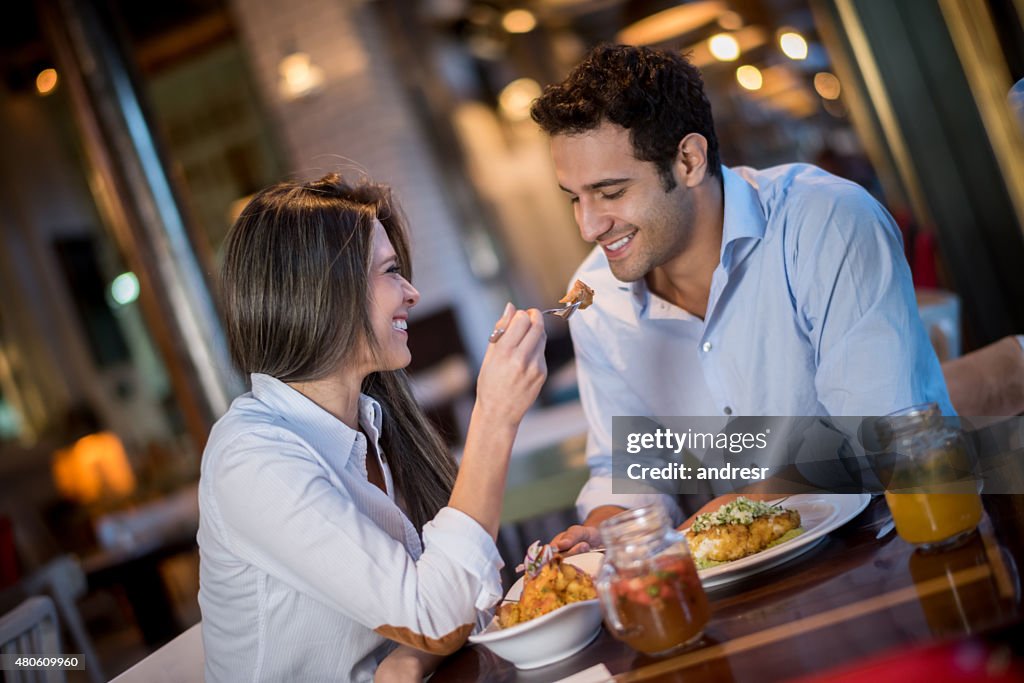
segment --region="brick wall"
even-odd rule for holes
[[[365,173],[376,180],[391,184],[410,221],[413,240],[415,283],[423,297],[412,318],[448,306],[455,308],[465,346],[477,362],[483,356],[489,331],[503,303],[482,288],[470,271],[456,221],[437,168],[396,78],[371,7],[353,0],[231,0],[235,21],[247,50],[254,76],[294,174],[305,179],[336,170],[349,174]],[[288,101],[278,93],[278,65],[283,55],[296,50],[306,52],[325,73],[323,89],[301,99]]]

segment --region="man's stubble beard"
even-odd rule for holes
[[[694,237],[694,220],[695,212],[691,197],[683,195],[674,206],[678,209],[652,218],[647,225],[655,227],[646,229],[634,225],[630,226],[638,231],[633,239],[639,243],[633,245],[634,252],[629,258],[622,262],[609,261],[609,268],[616,279],[626,283],[632,283],[643,279],[657,268],[661,267],[688,249]],[[685,191],[680,185],[665,194]],[[665,240],[657,239],[654,245],[648,240],[662,236]]]

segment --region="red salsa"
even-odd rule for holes
[[[631,575],[622,571],[611,585],[615,608],[625,631],[618,637],[636,650],[648,654],[662,654],[692,641],[700,635],[710,616],[710,608],[692,559],[688,556],[669,556],[659,558],[642,573]]]

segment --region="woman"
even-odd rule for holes
[[[236,399],[212,430],[203,458],[200,485],[200,595],[208,681],[327,681],[420,680],[444,655],[460,647],[475,624],[477,613],[500,599],[500,558],[495,545],[509,454],[518,425],[546,378],[543,328],[539,311],[515,311],[510,304],[496,326],[505,330],[485,354],[462,461],[458,468],[412,398],[402,369],[410,362],[405,321],[420,295],[410,283],[408,240],[400,216],[383,187],[366,184],[351,187],[335,174],[307,184],[282,183],[262,191],[247,205],[226,240],[222,284],[228,343],[235,364],[251,376],[252,391]]]

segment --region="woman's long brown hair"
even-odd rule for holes
[[[412,281],[410,250],[404,219],[385,186],[370,183],[348,184],[336,173],[303,185],[286,181],[260,191],[246,206],[225,240],[221,285],[228,343],[232,359],[243,373],[265,373],[285,383],[320,379],[360,352],[366,342],[375,354],[379,348],[371,325],[368,286],[375,219],[381,222],[396,252],[403,277]],[[374,372],[364,379],[362,391],[379,402],[384,412],[381,444],[408,516],[418,530],[448,503],[457,467],[440,436],[414,400],[404,370]]]

